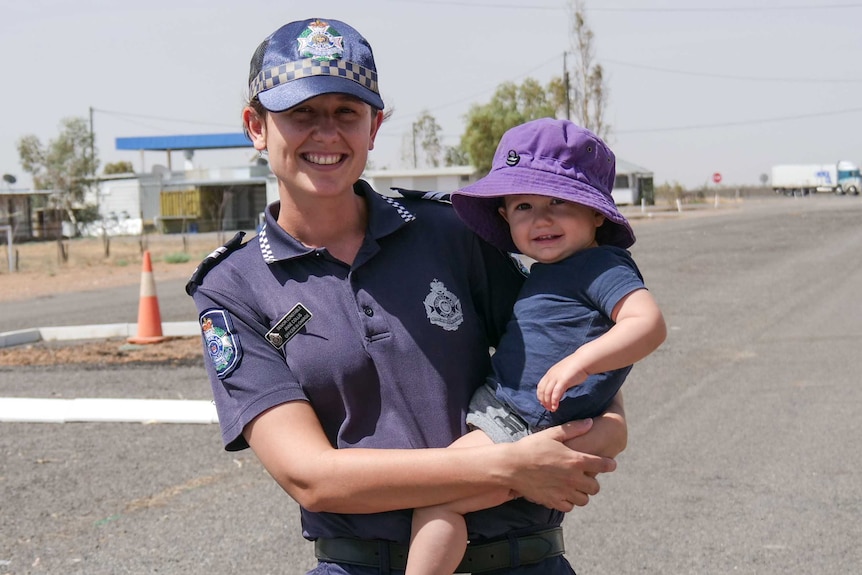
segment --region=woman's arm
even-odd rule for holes
[[[568,449],[563,444],[590,429],[591,421],[575,422],[546,430],[515,443],[455,449],[335,449],[330,445],[311,406],[307,402],[296,401],[279,405],[264,412],[245,427],[244,436],[269,473],[290,496],[309,511],[341,513],[369,513],[434,505],[474,495],[490,488],[506,488],[516,491],[536,503],[566,512],[586,503],[599,489],[595,474],[613,471],[616,462],[610,459]]]
[[[608,409],[601,415],[593,419],[593,426],[587,433],[573,438],[564,442],[567,447],[579,452],[588,453],[610,458],[615,458],[627,447],[627,425],[624,408],[622,392],[618,392]]]

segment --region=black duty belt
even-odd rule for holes
[[[464,556],[455,573],[478,573],[540,562],[545,559],[565,553],[562,528],[557,527],[520,536],[487,543],[468,545]],[[406,545],[378,540],[364,540],[344,538],[332,538],[315,540],[315,554],[319,561],[374,567],[387,567],[393,570],[404,570],[406,566],[408,549]]]

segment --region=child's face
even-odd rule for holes
[[[543,263],[554,263],[564,259],[581,250],[596,246],[596,230],[604,221],[604,216],[588,207],[552,197],[530,194],[518,194],[504,197],[504,206],[499,208],[500,215],[508,222],[513,241],[520,251],[525,255]]]

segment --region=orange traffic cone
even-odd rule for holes
[[[141,279],[140,298],[137,329],[137,336],[128,338],[128,343],[139,344],[158,343],[164,341],[159,306],[155,287],[150,254],[149,250],[143,253],[143,266]]]

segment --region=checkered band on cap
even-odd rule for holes
[[[353,62],[337,59],[320,61],[320,60],[310,58],[281,65],[276,67],[261,71],[252,82],[250,88],[250,98],[252,99],[262,92],[291,81],[314,76],[331,76],[344,78],[355,82],[379,95],[376,72]]]

